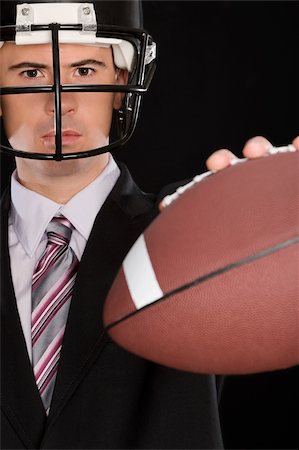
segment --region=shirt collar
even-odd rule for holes
[[[68,203],[62,206],[59,212],[68,219],[87,241],[95,219],[102,206],[115,184],[120,174],[120,170],[116,164],[112,156],[110,155],[109,161],[106,167],[98,177],[84,189],[79,192],[73,197],[72,197]]]
[[[19,240],[29,256],[32,257],[44,235],[47,225],[56,214],[62,214],[70,221],[78,232],[87,240],[91,231],[95,218],[113,187],[120,173],[119,169],[111,155],[108,164],[99,176],[85,188],[79,192],[64,205],[55,202],[35,192],[28,189],[18,182],[16,171],[13,173],[11,181],[11,191],[12,207],[11,212],[12,222]]]

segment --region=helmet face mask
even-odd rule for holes
[[[18,157],[59,161],[93,156],[113,150],[128,141],[134,130],[139,112],[142,93],[147,91],[155,69],[155,45],[149,35],[143,29],[129,27],[101,23],[101,6],[111,13],[113,7],[119,16],[118,5],[141,6],[134,0],[127,2],[105,2],[81,3],[77,2],[31,3],[18,5],[14,22],[7,24],[7,17],[1,24],[1,42],[15,41],[17,49],[38,49],[37,54],[41,54],[40,49],[48,49],[48,60],[51,59],[51,68],[49,64],[42,64],[45,60],[42,53],[42,63],[35,65],[23,62],[8,66],[12,77],[5,76],[5,82],[1,81],[2,117],[3,127],[12,147],[1,143],[1,150]],[[23,113],[15,127],[18,131],[22,126],[22,121],[36,110],[37,120],[42,124],[36,124],[37,140],[25,142],[23,147],[21,136],[17,140],[10,137],[15,133],[9,129],[9,122],[14,113],[6,114],[5,104],[16,103],[18,99]],[[94,125],[98,114],[100,123],[107,117],[104,127]],[[39,63],[33,52],[30,62]],[[39,103],[43,112],[47,103],[47,111],[44,115],[38,108]],[[105,57],[112,50],[112,62]],[[65,58],[73,52],[73,59]],[[13,2],[1,2],[8,3],[11,11]],[[79,63],[77,58],[78,49],[80,54]],[[34,126],[31,132],[34,136],[35,130]],[[133,16],[129,10],[130,21]],[[31,113],[32,104],[36,105]],[[43,135],[37,134],[43,129]],[[104,138],[97,138],[102,134]],[[73,23],[67,23],[71,19]]]

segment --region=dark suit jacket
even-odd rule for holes
[[[140,191],[131,178],[126,168],[122,166],[120,177],[97,217],[81,261],[70,310],[50,413],[47,419],[36,387],[17,311],[10,270],[7,236],[7,220],[10,202],[8,192],[4,197],[2,208],[1,291],[1,343],[2,353],[1,376],[1,420],[2,448],[46,448],[50,449],[71,448],[222,448],[215,381],[213,376],[188,374],[154,364],[128,353],[112,342],[103,331],[101,316],[104,299],[125,255],[135,240],[157,213],[154,199]]]

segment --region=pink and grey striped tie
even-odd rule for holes
[[[64,217],[54,217],[46,229],[48,240],[46,248],[36,265],[32,281],[32,322],[31,326],[33,367],[36,381],[45,409],[48,415],[55,382],[66,322],[78,266],[78,260],[69,243],[73,228],[70,222]]]

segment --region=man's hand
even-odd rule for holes
[[[267,155],[272,147],[272,145],[266,138],[259,136],[248,140],[243,149],[243,154],[245,158],[252,159],[262,157]],[[232,152],[227,149],[221,149],[211,154],[211,156],[207,159],[206,163],[208,170],[215,171],[221,170],[225,168],[230,165],[232,160],[236,159],[236,156]],[[292,143],[295,148],[299,151],[299,136],[294,139]]]
[[[249,139],[243,149],[243,154],[245,158],[252,159],[268,156],[266,155],[273,153],[273,146],[266,138],[259,136]],[[234,160],[239,160],[232,152],[227,149],[220,149],[211,154],[211,156],[207,159],[206,164],[209,171],[214,172],[222,170],[232,164]],[[205,173],[200,176],[195,177],[193,181],[184,186],[178,188],[176,192],[166,196],[159,204],[159,210],[161,211],[171,203],[189,187],[195,182],[200,181],[205,175],[209,175],[210,172]],[[292,142],[292,146],[299,152],[299,135]]]

